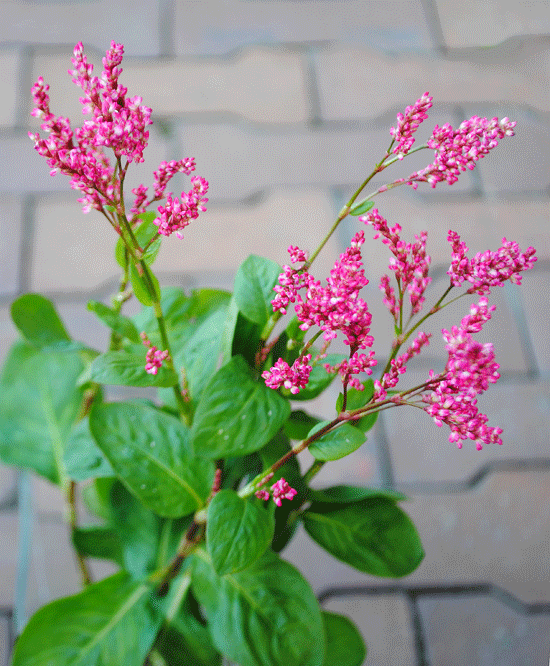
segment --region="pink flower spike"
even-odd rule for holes
[[[255,496],[260,499],[265,501],[269,500],[270,496],[269,492],[266,490],[262,489],[255,492]]]
[[[156,375],[161,367],[163,362],[169,355],[168,351],[159,351],[156,346],[152,346],[145,332],[141,332],[140,336],[145,346],[149,347],[146,357],[145,371],[149,374]]]
[[[282,503],[282,499],[292,500],[297,493],[295,489],[291,488],[290,486],[284,478],[281,478],[274,484],[271,487],[273,494],[273,500],[277,506],[281,507]]]
[[[397,143],[392,152],[397,155],[398,159],[401,161],[410,150],[415,140],[412,136],[422,121],[428,118],[426,111],[432,106],[432,98],[427,91],[421,98],[416,101],[414,105],[406,107],[404,114],[398,113],[397,116],[398,123],[397,128],[391,127],[390,134]]]
[[[296,394],[307,385],[312,367],[308,364],[311,359],[311,354],[307,354],[297,358],[291,368],[287,362],[280,358],[272,368],[268,371],[264,371],[261,376],[269,388],[277,389],[283,386],[287,389],[294,395]]]

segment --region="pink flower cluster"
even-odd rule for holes
[[[163,351],[159,351],[156,347],[152,345],[145,332],[141,332],[140,336],[145,346],[149,347],[146,357],[145,371],[150,374],[156,375],[161,367],[164,360],[169,357],[169,352],[167,350]]]
[[[299,393],[300,389],[305,388],[309,380],[309,377],[312,367],[308,364],[311,359],[311,354],[306,354],[303,356],[299,356],[291,367],[287,362],[280,358],[271,369],[262,373],[262,377],[269,388],[277,389],[282,386],[287,389],[293,394]]]
[[[208,190],[208,182],[202,177],[194,176],[191,178],[192,188],[188,193],[181,192],[181,200],[169,193],[167,197],[165,206],[159,206],[158,209],[159,216],[154,220],[154,224],[158,226],[160,235],[169,236],[175,231],[178,238],[183,238],[181,232],[185,227],[189,225],[190,221],[197,218],[200,211],[206,211],[204,204],[209,200],[204,195]]]
[[[456,183],[460,172],[474,169],[476,161],[487,155],[492,149],[498,145],[499,140],[507,136],[513,136],[516,123],[506,118],[499,120],[496,116],[490,120],[474,116],[468,120],[463,121],[457,130],[447,123],[441,127],[436,125],[427,146],[435,151],[435,159],[433,163],[420,171],[412,174],[405,181],[416,189],[418,182],[429,182],[434,189],[438,182],[446,181],[450,184]]]
[[[520,272],[532,268],[537,259],[534,255],[536,251],[533,247],[529,247],[523,253],[516,242],[502,239],[503,246],[494,252],[488,250],[483,253],[477,253],[470,261],[466,255],[468,248],[457,233],[449,230],[448,239],[452,246],[452,259],[450,268],[447,272],[451,278],[451,283],[455,286],[459,286],[466,280],[473,285],[468,289],[468,293],[476,292],[480,295],[490,293],[492,287],[501,286],[508,279],[517,284],[521,284]]]
[[[400,113],[397,114],[397,127],[390,128],[390,134],[397,143],[392,152],[397,155],[398,159],[402,160],[406,154],[410,151],[415,140],[412,136],[423,120],[428,119],[427,111],[432,105],[432,98],[427,91],[421,98],[416,101],[414,105],[406,107],[404,114]]]
[[[42,139],[38,133],[29,133],[38,153],[46,158],[53,175],[58,171],[71,176],[71,187],[85,193],[80,200],[86,213],[95,208],[101,211],[105,205],[120,205],[117,197],[120,181],[129,163],[143,161],[143,151],[147,144],[149,133],[145,128],[150,124],[151,109],[142,105],[140,97],[126,98],[127,89],[117,83],[121,70],[118,66],[122,60],[123,46],[113,42],[103,61],[104,69],[101,78],[92,76],[93,65],[88,64],[80,43],[75,46],[73,60],[74,70],[69,70],[74,82],[83,89],[84,95],[81,99],[84,113],[92,113],[92,118],[73,131],[68,118],[58,117],[50,112],[48,87],[41,76],[31,89],[35,107],[31,114],[42,120],[41,126],[50,136]],[[103,151],[104,147],[112,147],[117,157],[127,156],[128,162],[117,175]]]
[[[374,209],[365,215],[358,218],[365,223],[372,225],[377,232],[374,238],[376,239],[382,236],[382,242],[388,246],[393,255],[390,259],[389,269],[394,272],[400,294],[408,290],[410,302],[412,307],[411,316],[419,312],[425,299],[424,293],[431,280],[428,274],[431,258],[426,253],[426,247],[427,231],[422,231],[419,237],[415,235],[415,244],[407,243],[400,239],[401,227],[398,223],[393,228],[389,228],[387,221],[379,214],[378,209]],[[397,323],[403,303],[402,297],[396,300],[394,289],[390,285],[389,278],[386,274],[381,277],[380,289],[385,293],[384,303]]]
[[[95,209],[105,212],[105,206],[113,206],[119,214],[123,214],[122,185],[130,162],[143,162],[143,152],[147,145],[149,136],[146,127],[151,124],[151,109],[142,105],[141,97],[126,97],[127,89],[119,83],[124,47],[113,41],[103,60],[103,71],[101,77],[93,76],[93,66],[88,62],[81,43],[76,44],[72,60],[73,69],[69,71],[74,83],[83,89],[84,95],[80,98],[84,113],[93,116],[80,128],[72,129],[69,119],[55,116],[50,112],[48,87],[41,76],[32,88],[32,94],[35,105],[32,115],[42,120],[41,127],[50,135],[42,139],[38,133],[29,133],[39,154],[46,158],[53,175],[58,171],[71,177],[71,187],[84,193],[80,201],[85,212]],[[159,215],[155,221],[161,234],[166,236],[181,230],[205,208],[208,183],[202,178],[193,176],[191,192],[181,194],[181,201],[169,193],[166,205],[158,208]],[[186,158],[178,161],[164,161],[154,173],[154,196],[147,201],[147,188],[142,184],[132,190],[135,200],[131,211],[134,217],[143,212],[153,202],[164,198],[168,182],[178,171],[190,175],[195,169],[195,158]],[[114,168],[104,152],[105,147],[114,150],[117,163]],[[120,159],[124,157],[128,158],[125,164]]]
[[[495,443],[502,444],[500,437],[503,429],[487,426],[487,416],[478,412],[476,396],[487,390],[490,384],[495,383],[500,376],[498,371],[499,365],[495,360],[492,343],[482,344],[473,339],[471,333],[480,331],[484,323],[490,319],[495,306],[487,307],[487,298],[482,298],[477,305],[473,305],[469,314],[462,321],[460,327],[452,327],[451,331],[442,330],[448,353],[448,360],[444,372],[437,376],[431,370],[428,388],[432,393],[422,395],[422,401],[428,405],[425,409],[439,427],[445,422],[451,429],[450,442],[457,442],[458,449],[462,447],[462,441],[468,438],[476,442],[477,449],[481,450],[484,444]]]
[[[292,500],[297,493],[295,489],[291,488],[287,481],[283,478],[281,478],[276,483],[271,486],[273,500],[278,507],[282,506],[282,499]],[[263,500],[268,500],[270,496],[269,491],[264,489],[256,491],[255,496]]]
[[[372,346],[374,339],[369,333],[372,317],[364,300],[359,297],[359,292],[369,281],[365,278],[360,248],[364,242],[364,232],[360,231],[354,237],[350,245],[335,264],[324,288],[304,269],[297,270],[284,265],[284,271],[279,277],[279,284],[273,288],[278,293],[272,302],[274,311],[280,311],[284,314],[289,303],[295,303],[295,311],[300,323],[300,329],[306,331],[314,325],[324,331],[323,337],[327,343],[336,337],[339,330],[345,336],[344,343],[350,346],[350,360],[344,365],[340,364],[330,370],[340,372],[346,379],[351,374],[367,370],[376,363],[371,356],[358,355],[358,350]],[[280,386],[279,379],[288,378],[290,382],[294,376],[286,363],[280,359],[271,370],[264,374],[273,388]],[[305,260],[306,254],[297,248],[291,247],[289,251],[291,258],[301,262]],[[294,383],[294,388],[303,388],[302,384]],[[303,289],[307,290],[304,297],[298,292]]]
[[[389,369],[380,380],[375,380],[374,385],[375,389],[372,400],[374,402],[385,400],[387,396],[387,390],[393,389],[398,384],[400,376],[406,372],[406,363],[412,358],[420,353],[423,347],[429,344],[429,338],[433,335],[419,332],[412,345],[407,349],[405,353],[391,360]]]

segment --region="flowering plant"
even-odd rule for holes
[[[36,115],[47,135],[30,134],[37,151],[80,192],[84,212],[98,210],[117,233],[115,252],[123,276],[110,306],[92,300],[88,306],[111,331],[109,350],[102,353],[70,338],[51,301],[37,294],[24,294],[12,304],[12,319],[23,337],[11,348],[1,376],[0,460],[30,469],[61,487],[67,499],[71,534],[85,586],[82,593],[52,602],[33,616],[16,643],[12,666],[146,664],[164,666],[220,664],[221,654],[244,666],[359,666],[367,650],[349,618],[322,611],[305,578],[280,556],[300,522],[317,545],[362,572],[385,577],[404,577],[419,565],[424,553],[413,523],[397,504],[405,497],[395,491],[339,486],[313,490],[309,482],[326,463],[346,456],[362,445],[381,410],[412,405],[422,409],[441,427],[444,423],[458,446],[471,439],[476,447],[501,442],[502,429],[490,426],[475,401],[499,376],[492,345],[477,342],[474,336],[492,316],[491,289],[508,280],[520,284],[522,271],[533,267],[535,250],[504,239],[501,248],[467,257],[468,248],[455,231],[447,232],[451,250],[448,287],[428,310],[423,310],[430,279],[426,231],[408,242],[374,207],[373,197],[402,184],[453,182],[506,137],[514,135],[514,121],[472,117],[457,128],[436,126],[427,144],[414,147],[414,134],[433,102],[428,92],[398,116],[387,151],[340,212],[329,232],[312,254],[291,245],[289,266],[251,255],[237,270],[234,291],[161,289],[152,268],[163,237],[181,233],[205,209],[208,181],[195,175],[195,158],[162,163],[154,173],[153,193],[144,184],[134,188],[130,207],[123,191],[129,165],[143,161],[152,111],[118,82],[124,47],[113,42],[103,61],[103,75],[97,78],[78,43],[69,72],[83,91],[83,112],[91,117],[79,129],[50,111],[48,87],[40,77],[32,90]],[[310,266],[342,220],[350,214],[372,228],[390,252],[389,275],[382,275],[380,289],[396,330],[387,362],[376,379],[370,379],[376,364],[369,306],[359,293],[367,284],[361,254],[365,230],[357,231],[324,284],[312,277]],[[442,331],[448,354],[446,365],[415,386],[398,386],[410,359],[422,352],[432,336],[419,328],[452,301],[464,297],[474,302],[460,323]],[[435,151],[434,161],[424,169],[382,186],[358,202],[360,194],[375,175],[426,147]],[[337,376],[341,387],[334,414],[324,421],[294,406],[319,396]],[[158,400],[103,401],[102,384],[158,388]],[[121,571],[92,584],[87,557],[111,559]],[[100,525],[78,525],[74,493],[80,482],[85,503],[102,521]],[[191,189],[177,197],[165,190],[176,172],[191,176]],[[123,316],[122,307],[132,297],[144,306],[134,317]],[[328,354],[329,345],[340,333],[350,353]],[[302,472],[296,455],[307,448],[316,462]],[[292,303],[294,318],[273,333]]]

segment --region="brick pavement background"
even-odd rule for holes
[[[65,177],[52,177],[26,136],[36,125],[30,115],[30,87],[39,74],[50,84],[53,112],[79,118],[78,91],[66,74],[74,44],[81,39],[96,69],[111,39],[125,43],[123,83],[155,111],[146,163],[130,172],[130,185],[148,181],[159,160],[195,155],[198,172],[210,181],[208,212],[186,230],[183,242],[171,237],[164,243],[157,264],[164,285],[230,287],[236,267],[250,253],[264,254],[283,264],[289,243],[312,248],[366,171],[385,149],[395,114],[428,90],[435,98],[421,141],[436,123],[457,123],[473,114],[517,119],[517,133],[451,188],[397,188],[376,202],[388,221],[401,223],[408,236],[427,228],[431,255],[442,285],[448,259],[446,229],[456,229],[474,252],[496,247],[503,236],[537,248],[539,261],[520,289],[510,284],[492,295],[498,309],[484,339],[493,341],[504,375],[480,402],[492,422],[504,428],[505,446],[480,451],[453,448],[425,414],[397,411],[384,414],[367,443],[351,456],[325,468],[317,478],[319,486],[343,482],[400,488],[411,497],[405,507],[419,528],[428,555],[417,571],[402,581],[386,581],[365,576],[329,557],[300,532],[285,554],[303,569],[328,608],[353,616],[369,643],[368,666],[545,666],[550,655],[550,454],[550,348],[548,339],[550,154],[550,7],[548,1],[452,0],[257,0],[149,0],[0,2],[0,361],[17,335],[9,319],[9,304],[20,292],[41,291],[54,299],[73,337],[100,346],[107,333],[83,307],[89,298],[107,298],[117,283],[111,236],[99,216],[83,216]],[[69,548],[60,493],[45,481],[32,481],[32,544],[25,609],[28,614],[50,599],[78,590],[78,578]],[[11,611],[17,579],[18,527],[16,472],[0,466],[0,665],[9,653]],[[367,236],[365,249],[376,348],[380,350],[392,332],[375,284],[388,259],[382,247]],[[357,222],[346,220],[320,257],[315,271],[324,276],[353,233]],[[442,345],[435,342],[410,370],[413,378],[441,361]],[[426,164],[423,152],[408,159],[402,176]],[[321,414],[332,408],[334,396],[327,396],[313,406]],[[110,568],[95,562],[96,577],[108,574]]]

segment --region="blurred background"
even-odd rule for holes
[[[372,578],[330,558],[300,531],[284,555],[303,570],[326,608],[352,616],[369,644],[369,666],[545,666],[550,656],[550,450],[549,238],[550,130],[550,3],[546,1],[448,0],[127,0],[1,1],[0,12],[0,362],[17,336],[8,314],[11,301],[21,293],[38,290],[54,300],[72,336],[101,350],[109,333],[84,306],[90,298],[107,301],[118,285],[113,231],[98,213],[84,216],[66,177],[51,175],[26,135],[39,126],[31,116],[30,87],[40,74],[50,86],[51,110],[81,124],[79,91],[67,73],[74,45],[80,40],[97,73],[112,39],[126,46],[121,83],[154,111],[146,162],[129,170],[130,185],[149,184],[160,161],[195,156],[198,173],[210,182],[208,211],[186,229],[183,240],[172,237],[164,242],[156,265],[162,285],[231,287],[237,265],[252,252],[286,264],[288,245],[314,250],[353,191],[385,153],[396,114],[429,90],[435,101],[416,141],[425,142],[435,124],[457,124],[473,115],[516,119],[516,133],[452,185],[401,187],[378,197],[375,204],[391,224],[399,223],[407,240],[426,228],[435,277],[426,300],[431,304],[443,292],[449,260],[448,228],[458,231],[473,253],[499,247],[503,236],[537,249],[539,260],[520,287],[508,284],[491,295],[498,309],[480,339],[493,342],[503,377],[479,402],[491,425],[504,427],[503,446],[476,451],[468,442],[461,451],[448,442],[448,432],[418,410],[386,411],[364,445],[351,456],[326,466],[315,480],[318,486],[340,483],[400,489],[411,498],[402,505],[420,530],[427,557],[415,573],[399,581]],[[31,613],[49,600],[79,590],[79,576],[71,554],[60,492],[48,483],[0,465],[0,664],[7,661],[11,644]],[[377,358],[386,356],[393,329],[376,285],[389,260],[386,249],[367,227],[363,254],[369,283],[365,297],[372,312]],[[469,306],[463,299],[432,325],[434,340],[406,375],[414,379],[442,366],[443,346],[437,332],[459,322]],[[348,217],[314,264],[316,277],[324,278],[361,223]],[[431,153],[423,150],[385,172],[375,185],[407,175],[431,162]],[[333,411],[335,391],[309,408],[321,416]],[[112,570],[96,561],[92,569],[98,579]],[[171,188],[178,193],[189,184],[181,177]],[[116,400],[129,394],[116,388],[108,394]]]

